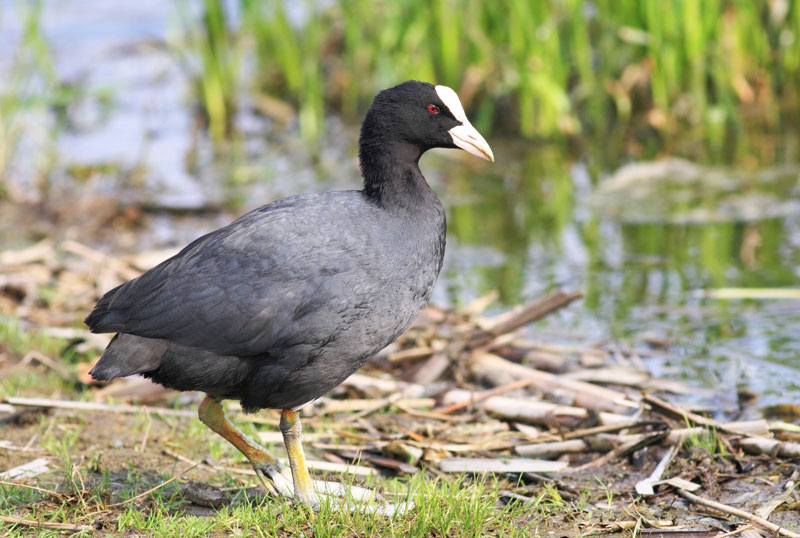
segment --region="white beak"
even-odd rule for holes
[[[441,100],[453,115],[461,124],[449,130],[454,144],[458,147],[472,154],[490,161],[494,162],[493,152],[486,141],[471,124],[467,118],[460,101],[455,91],[446,86],[436,85],[435,90]]]
[[[472,154],[490,161],[494,163],[494,158],[493,153],[489,145],[476,129],[468,122],[466,122],[449,130],[455,145],[464,150]]]

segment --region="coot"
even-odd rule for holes
[[[104,294],[85,321],[92,331],[117,333],[90,374],[101,381],[138,373],[172,389],[202,391],[207,395],[199,408],[199,419],[247,456],[265,487],[291,498],[292,490],[274,456],[230,423],[220,403],[222,399],[238,399],[246,412],[267,408],[282,409],[280,424],[292,472],[294,500],[316,506],[318,502],[303,458],[299,409],[331,390],[407,329],[427,303],[441,267],[445,245],[445,215],[441,203],[425,181],[417,162],[430,147],[460,148],[493,162],[492,149],[468,121],[456,93],[448,87],[410,81],[378,93],[365,117],[360,134],[359,156],[364,189],[291,196],[251,211],[229,225],[197,239],[173,257],[136,278]]]

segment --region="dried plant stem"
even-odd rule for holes
[[[535,379],[524,379],[509,383],[505,385],[493,388],[485,391],[467,400],[433,410],[435,413],[447,414],[470,406],[476,403],[497,395],[503,394],[510,391],[522,388],[534,383]]]
[[[695,495],[683,489],[677,489],[677,494],[683,497],[692,503],[701,504],[710,508],[729,514],[746,519],[771,531],[779,534],[788,538],[800,538],[800,534],[792,532],[758,516],[718,502]]]
[[[38,487],[20,483],[16,482],[12,482],[4,481],[0,480],[0,485],[4,485],[24,488],[42,492],[50,495],[57,498],[62,498],[62,495],[54,491]]]
[[[68,400],[61,400],[41,398],[35,398],[13,397],[9,396],[1,400],[5,403],[22,406],[56,408],[89,411],[94,411],[118,413],[137,413],[146,411],[158,414],[193,418],[197,415],[196,411],[162,408],[149,406],[117,405],[99,403]]]
[[[72,532],[80,532],[94,529],[94,527],[87,525],[79,525],[67,523],[45,522],[27,519],[19,517],[13,516],[0,515],[0,521],[9,524],[24,525],[24,526],[48,529],[61,530]]]

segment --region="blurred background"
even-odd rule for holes
[[[457,306],[496,290],[498,311],[558,288],[584,290],[585,300],[535,326],[535,338],[552,342],[619,342],[651,350],[647,366],[658,374],[684,378],[724,394],[713,406],[735,407],[738,400],[759,393],[765,405],[797,401],[800,394],[800,185],[800,4],[787,0],[562,0],[553,2],[453,0],[372,1],[191,0],[116,2],[101,0],[0,0],[0,251],[24,248],[43,240],[78,242],[111,256],[174,249],[259,205],[294,193],[360,187],[356,154],[359,123],[375,92],[411,78],[452,86],[497,155],[493,165],[450,150],[425,155],[420,166],[448,209],[448,252],[433,303]],[[35,303],[45,314],[29,316],[11,299],[0,303],[0,335],[8,339],[36,323],[76,328],[99,290],[65,291],[63,271],[54,271],[36,291]],[[661,345],[672,348],[661,360],[655,350]]]

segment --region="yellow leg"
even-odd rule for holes
[[[272,454],[250,438],[234,425],[226,416],[219,400],[206,396],[198,410],[199,419],[212,430],[227,440],[248,458],[257,475],[267,489],[288,497],[293,495],[287,479],[280,473],[280,465]]]
[[[285,408],[281,414],[280,428],[282,432],[291,468],[294,485],[294,496],[297,501],[315,507],[319,507],[319,500],[313,488],[313,484],[307,468],[301,441],[302,428],[299,413]]]

